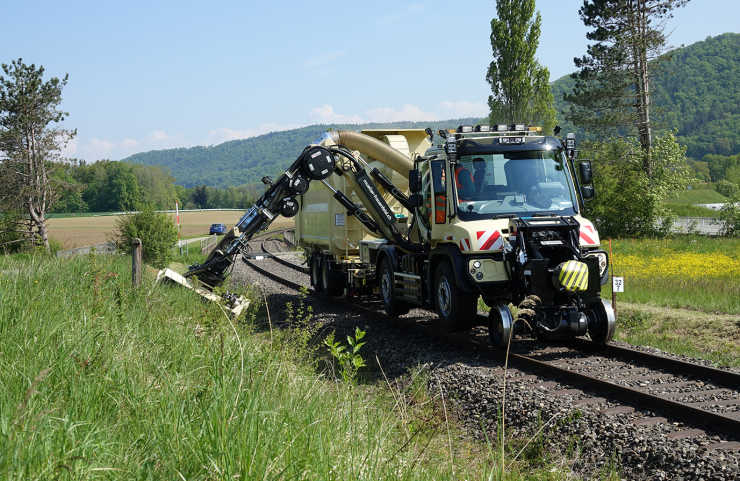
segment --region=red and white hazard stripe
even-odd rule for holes
[[[468,251],[472,250],[470,246],[470,242],[468,238],[464,238],[460,240],[460,248],[462,252]]]
[[[599,239],[598,234],[594,228],[592,224],[582,224],[580,229],[579,238],[581,245],[599,245]]]
[[[503,238],[498,230],[489,230],[485,231],[478,231],[477,235],[479,250],[501,250],[503,247]]]

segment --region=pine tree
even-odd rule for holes
[[[491,44],[494,58],[489,67],[486,79],[491,86],[492,94],[488,100],[490,111],[489,123],[524,123],[528,125],[542,125],[545,132],[554,128],[556,112],[552,106],[553,98],[549,83],[549,70],[539,64],[535,57],[541,30],[541,16],[538,11],[535,17],[535,0],[496,0],[498,18],[491,20]]]
[[[567,119],[604,139],[618,137],[638,137],[642,152],[649,153],[652,144],[651,111],[652,79],[660,73],[659,61],[667,59],[665,25],[674,9],[685,5],[689,0],[586,0],[579,11],[583,24],[594,29],[587,34],[587,38],[595,43],[589,46],[585,56],[573,60],[580,71],[570,76],[576,81],[572,93],[564,93],[564,100],[571,103],[570,110],[565,112]],[[649,175],[651,168],[646,160],[643,167]]]
[[[61,92],[67,81],[68,75],[62,81],[56,78],[43,82],[44,67],[27,66],[19,59],[10,65],[2,64],[2,70],[8,78],[0,76],[0,180],[4,186],[0,198],[5,206],[16,206],[29,216],[28,240],[41,245],[49,252],[49,242],[45,218],[64,187],[54,176],[54,172],[61,164],[60,152],[63,146],[76,135],[76,131],[67,130],[50,124],[62,122],[67,113],[56,109],[61,102]]]

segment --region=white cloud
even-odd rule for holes
[[[92,157],[97,159],[107,157],[112,150],[116,148],[116,144],[110,141],[106,140],[100,140],[96,138],[91,138],[83,149],[85,156],[89,158]]]
[[[208,133],[208,137],[207,144],[218,144],[232,140],[244,139],[272,132],[288,130],[305,126],[301,124],[288,124],[280,125],[274,122],[263,124],[255,128],[241,130],[237,130],[228,128],[211,129]]]
[[[379,20],[380,25],[386,25],[397,22],[408,16],[421,11],[423,7],[420,5],[411,5],[401,12],[393,15],[388,15]]]
[[[126,149],[133,149],[140,143],[135,140],[130,138],[126,138],[128,139],[124,139],[124,141],[120,143],[119,147]]]
[[[314,67],[331,62],[341,57],[350,51],[346,49],[345,50],[329,53],[304,61],[303,64],[304,67]]]
[[[67,143],[62,149],[62,156],[67,157],[74,155],[77,151],[79,143],[78,139],[74,138],[67,142]]]
[[[171,138],[171,136],[166,134],[164,131],[153,130],[149,135],[147,141],[152,142],[164,140]]]
[[[443,101],[438,104],[440,108],[444,113],[445,117],[451,118],[470,117],[486,117],[489,113],[488,104],[480,102],[476,103],[465,101],[452,102],[448,101]]]
[[[441,118],[437,113],[423,111],[416,107],[405,103],[400,111],[387,107],[382,107],[366,111],[369,121],[374,122],[411,121],[432,121],[441,120]]]
[[[309,113],[313,121],[321,124],[342,123],[356,124],[367,122],[357,115],[344,116],[344,115],[335,113],[333,108],[330,105],[326,104],[321,107],[311,110]]]

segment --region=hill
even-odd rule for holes
[[[740,34],[726,33],[672,51],[672,58],[663,64],[666,73],[655,79],[655,93],[653,97],[654,115],[660,130],[677,129],[679,143],[687,146],[687,156],[700,161],[705,154],[735,155],[740,152],[740,46]],[[568,107],[563,100],[563,93],[571,90],[574,82],[568,75],[553,82],[552,87],[557,111],[561,112]],[[563,120],[563,115],[559,115],[560,124],[566,132],[579,132],[573,125]],[[581,138],[586,138],[581,131]]]
[[[444,121],[428,122],[404,122],[356,124],[313,125],[297,129],[270,133],[246,139],[230,141],[214,146],[202,146],[145,152],[133,155],[122,160],[126,162],[147,165],[157,165],[169,168],[177,184],[189,187],[205,184],[212,187],[224,188],[258,182],[265,175],[278,175],[293,162],[306,146],[329,129],[337,130],[341,129],[354,130],[377,128],[397,129],[430,127],[435,130],[455,127],[462,124],[474,124],[480,119],[474,118],[464,118]]]

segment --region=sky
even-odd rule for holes
[[[219,143],[319,123],[356,123],[407,120],[435,120],[486,116],[490,87],[484,78],[492,57],[490,42],[490,20],[496,16],[496,1],[385,1],[222,1],[98,0],[74,1],[0,0],[0,11],[4,19],[0,41],[0,63],[9,64],[14,59],[45,67],[45,78],[69,76],[60,108],[69,113],[63,127],[77,130],[77,137],[65,148],[64,155],[92,162],[102,159],[118,160],[139,152]],[[537,10],[542,14],[542,32],[536,58],[549,69],[551,82],[575,70],[573,58],[586,54],[587,30],[577,14],[583,0],[537,0]],[[669,44],[678,47],[728,32],[740,33],[740,0],[692,0],[668,21]]]

